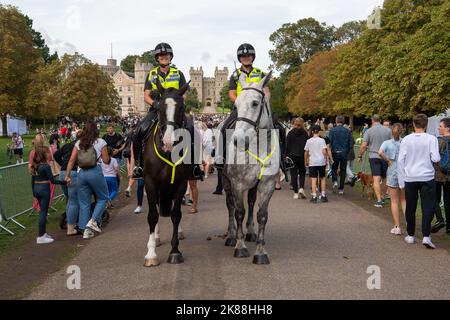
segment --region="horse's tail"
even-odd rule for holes
[[[159,210],[160,216],[165,217],[169,217],[171,216],[172,208],[172,198],[170,194],[170,192],[164,192],[162,189],[159,194],[160,194],[159,205]]]

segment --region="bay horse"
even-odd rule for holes
[[[234,257],[239,258],[249,257],[249,253],[244,241],[256,241],[256,251],[253,258],[253,264],[266,264],[270,263],[265,247],[265,228],[268,218],[268,206],[275,189],[275,178],[280,165],[278,137],[272,121],[269,99],[265,96],[264,89],[270,79],[271,71],[260,83],[247,83],[243,74],[239,79],[243,89],[235,103],[238,114],[234,130],[227,128],[227,135],[232,137],[226,141],[227,160],[223,170],[223,181],[229,217],[228,236],[225,243],[226,246],[235,246]],[[254,231],[253,208],[257,199],[259,193],[259,209],[257,213],[257,220],[259,226],[257,236]],[[248,201],[247,235],[244,240],[243,225],[245,214],[244,200]],[[237,228],[233,218],[237,221]],[[265,133],[264,137],[260,136]]]
[[[182,216],[181,208],[182,200],[187,188],[188,178],[192,170],[190,164],[186,164],[184,160],[190,153],[190,143],[186,143],[190,138],[186,140],[189,133],[185,130],[176,129],[186,129],[185,106],[183,96],[189,88],[189,83],[178,90],[171,88],[165,90],[157,80],[158,90],[162,97],[157,108],[158,120],[148,137],[144,149],[144,178],[149,210],[147,218],[150,230],[150,234],[147,246],[148,250],[144,263],[145,267],[159,266],[160,262],[156,253],[156,247],[160,244],[158,226],[159,216],[170,217],[173,225],[173,231],[171,243],[171,250],[167,261],[171,264],[179,264],[185,261],[178,247],[180,238],[179,229]],[[175,133],[184,132],[182,141],[176,139]],[[173,151],[180,145],[182,150]]]

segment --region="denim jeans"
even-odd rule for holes
[[[34,197],[38,200],[40,208],[39,219],[38,225],[39,229],[38,235],[41,237],[46,233],[46,221],[50,200],[50,183],[46,184],[35,184],[33,188],[33,193]]]
[[[67,204],[66,209],[67,223],[71,225],[76,225],[79,220],[79,211],[78,188],[78,180],[77,178],[78,172],[73,170],[71,173],[71,182],[68,187],[64,186],[61,187],[66,187],[68,193],[67,196]],[[60,180],[65,180],[66,176],[66,171],[61,171],[60,176]]]
[[[66,203],[67,202],[69,197],[68,192],[68,186],[66,185],[62,185],[60,186],[66,199]],[[61,171],[59,177],[60,180],[64,181],[66,176],[66,171]]]
[[[332,155],[334,161],[332,167],[332,179],[333,183],[338,181],[338,177],[337,173],[339,167],[340,170],[339,178],[339,190],[343,190],[344,188],[346,174],[347,164],[347,154],[341,153],[333,153]]]
[[[137,204],[138,206],[142,206],[143,205],[144,191],[145,183],[143,179],[139,179],[138,181],[137,196]]]
[[[81,169],[78,173],[78,195],[80,210],[80,215],[79,228],[83,230],[90,219],[100,222],[104,211],[106,208],[109,198],[108,191],[108,187],[101,168],[98,164],[96,167],[89,169]],[[94,194],[96,198],[96,204],[93,212],[91,212],[91,199]]]
[[[118,181],[117,177],[105,177],[107,183],[109,194],[109,200],[111,201],[115,199],[118,193]]]

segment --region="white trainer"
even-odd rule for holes
[[[49,244],[55,241],[53,240],[55,239],[48,238],[44,235],[45,236],[37,237],[36,239],[36,243],[39,244]]]
[[[95,235],[93,231],[87,228],[84,231],[83,235],[83,239],[90,239],[94,237]]]
[[[143,211],[141,206],[138,206],[134,211],[135,214],[139,214],[143,212]]]
[[[396,226],[390,231],[392,235],[393,234],[396,235],[400,235],[402,234],[401,231],[400,227]]]
[[[53,239],[53,237],[46,233],[45,232],[44,237],[51,239]]]
[[[306,199],[306,195],[305,194],[304,189],[300,189],[299,192],[299,194],[302,199]]]
[[[299,199],[299,194],[298,193],[294,193],[293,198],[294,199]]]
[[[101,229],[98,227],[97,222],[91,219],[86,226],[86,228],[92,229],[92,230],[97,232],[100,233],[101,233]]]
[[[432,243],[431,238],[432,237],[424,237],[422,242],[425,247],[429,249],[434,249],[437,247]]]
[[[409,236],[409,235],[405,237],[405,242],[409,244],[414,244],[416,242],[414,237],[413,236]]]

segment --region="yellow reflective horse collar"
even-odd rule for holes
[[[250,151],[248,150],[245,152],[254,158],[259,162],[262,164],[262,165],[259,176],[258,175],[258,180],[261,180],[263,175],[263,173],[267,160],[271,158],[275,151],[276,145],[277,147],[278,140],[276,137],[277,134],[273,135],[274,139],[275,137],[274,145],[272,145],[271,152],[263,159],[262,159]]]
[[[183,156],[178,161],[174,163],[164,158],[159,152],[156,145],[156,139],[155,141],[156,134],[159,124],[158,122],[155,127],[153,139],[154,149],[157,155],[161,160],[167,164],[172,167],[171,182],[171,184],[174,184],[176,167],[182,163],[186,156],[188,152],[188,148],[186,148],[186,149]]]

